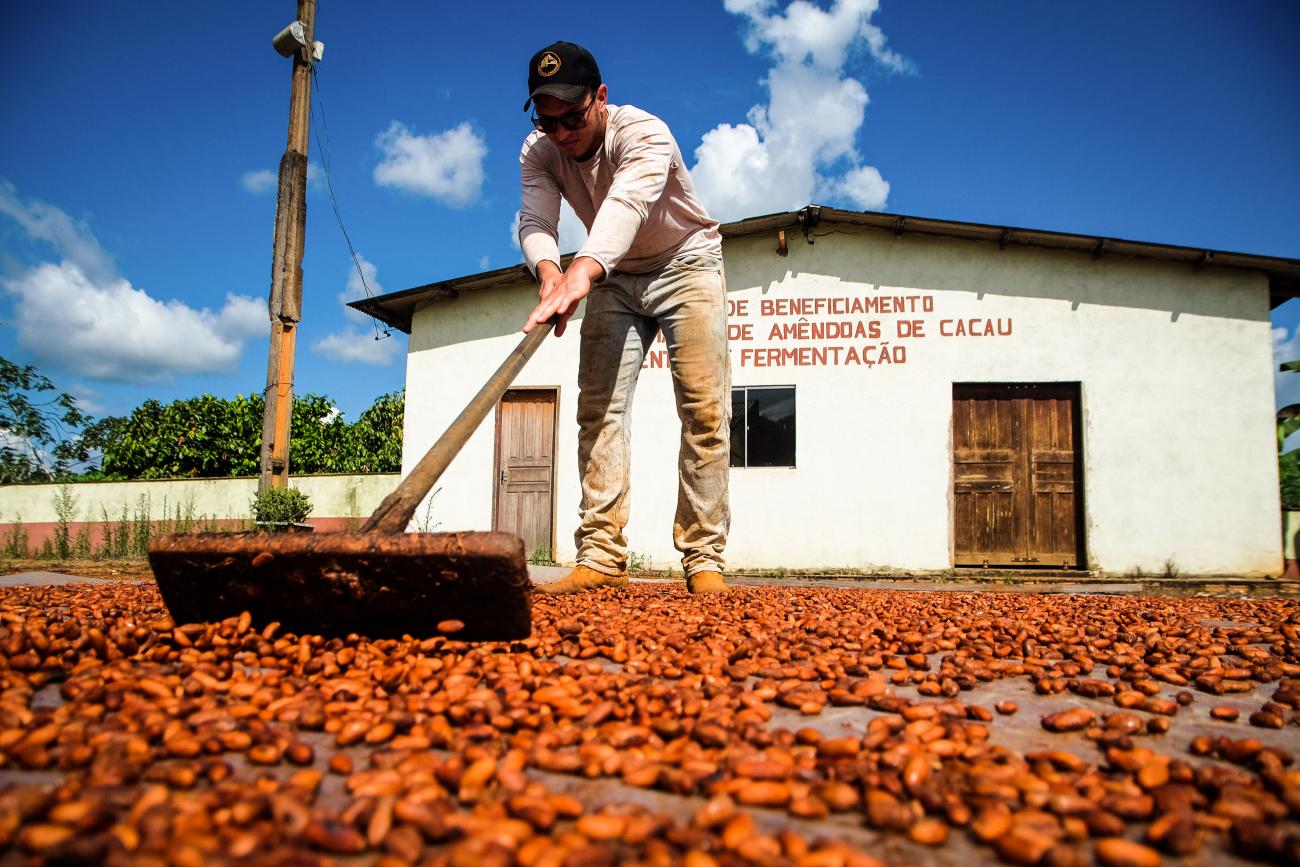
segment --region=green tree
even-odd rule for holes
[[[257,474],[261,432],[262,398],[241,396],[227,400],[208,395],[163,404],[156,400],[145,401],[128,416],[107,418],[89,428],[82,439],[102,452],[101,476],[111,479],[142,479],[188,477],[213,477]]]
[[[0,484],[61,479],[71,475],[71,467],[89,458],[75,435],[75,430],[90,421],[70,394],[57,392],[52,382],[29,365],[21,366],[0,357]]]
[[[261,395],[239,396],[231,400],[206,395],[165,404],[148,400],[128,416],[106,418],[88,427],[81,440],[84,446],[102,453],[100,477],[110,479],[247,476],[259,474],[264,403]],[[400,467],[403,401],[401,392],[382,396],[349,426],[328,397],[311,393],[295,397],[291,418],[290,471],[294,474],[396,471]]]
[[[1278,410],[1276,415],[1278,444],[1279,454],[1283,451],[1285,439],[1300,428],[1300,404],[1290,404]],[[1279,364],[1279,372],[1300,372],[1300,361],[1292,361]]]
[[[294,400],[291,422],[290,455],[290,472],[300,474],[347,472],[343,467],[347,460],[347,425],[330,398],[315,394],[308,394]]]
[[[1293,433],[1300,429],[1300,404],[1291,404],[1278,410],[1276,416],[1276,424],[1279,465],[1280,491],[1282,507],[1289,510],[1300,509],[1300,449],[1284,450],[1285,440]],[[1300,372],[1300,361],[1292,361],[1281,364],[1278,369],[1282,372]]]
[[[1282,507],[1288,510],[1300,510],[1300,448],[1294,448],[1290,451],[1283,451],[1288,437],[1300,429],[1300,403],[1293,403],[1278,409],[1278,480],[1281,481]],[[1300,372],[1300,361],[1287,361],[1277,367],[1283,373],[1293,373]]]
[[[397,472],[401,467],[404,412],[404,389],[380,396],[349,428],[349,453],[353,459],[353,464],[347,467],[346,472]]]

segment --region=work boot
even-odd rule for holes
[[[536,586],[536,590],[540,593],[562,595],[575,594],[603,587],[621,587],[626,585],[628,581],[626,574],[622,573],[611,575],[599,572],[583,565],[578,565],[571,573],[556,581]]]
[[[686,580],[688,591],[694,595],[727,593],[728,589],[720,572],[711,570],[698,572],[688,576]]]

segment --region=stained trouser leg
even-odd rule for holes
[[[728,487],[729,473],[731,389],[729,355],[727,345],[725,283],[720,260],[712,257],[692,256],[672,262],[648,290],[645,302],[665,336],[681,428],[679,456],[679,493],[674,525],[674,541],[688,576],[703,571],[722,571],[730,518]]]
[[[578,466],[582,488],[579,526],[575,533],[578,564],[610,575],[625,572],[627,564],[627,542],[623,531],[629,518],[630,432],[628,414],[644,357],[657,331],[655,322],[631,309],[626,288],[612,279],[594,288],[588,299],[581,329],[578,412],[579,438]]]

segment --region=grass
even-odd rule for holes
[[[553,559],[550,547],[539,547],[532,552],[528,558],[528,563],[533,565],[554,566],[560,565]]]

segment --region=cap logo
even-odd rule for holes
[[[559,70],[561,66],[560,58],[553,52],[547,51],[540,59],[537,66],[537,73],[544,78],[548,78],[556,74]]]

